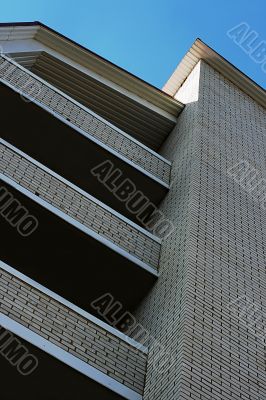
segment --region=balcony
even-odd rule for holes
[[[160,252],[160,240],[145,230],[108,207],[6,142],[0,139],[0,172],[1,186],[9,193],[38,220],[38,228],[28,237],[21,236],[14,227],[3,218],[0,218],[0,225],[3,233],[0,258],[17,269],[87,310],[93,313],[89,303],[104,293],[109,292],[129,310],[133,309],[145,295],[158,276],[157,270]],[[1,216],[6,206],[0,203]]]
[[[1,387],[1,393],[4,398],[16,398],[22,397],[31,400],[38,398],[57,398],[72,399],[78,395],[78,399],[91,398],[95,400],[118,400],[122,399],[141,400],[144,387],[147,357],[147,348],[138,343],[47,289],[6,264],[0,261],[0,326],[12,333],[18,340],[38,361],[38,366],[32,374],[26,377],[19,375],[15,368],[10,366],[6,358],[1,357],[0,362],[1,370],[5,370],[5,379]],[[5,343],[2,338],[1,351],[5,348]],[[36,268],[40,267],[37,262]]]
[[[136,216],[129,213],[123,202],[119,202],[111,192],[91,175],[90,170],[104,161],[110,160],[116,169],[120,170],[122,174],[117,182],[119,186],[119,180],[130,179],[136,187],[140,191],[154,204],[158,205],[169,189],[171,167],[171,163],[129,135],[119,129],[70,97],[13,61],[2,55],[0,59],[0,86],[2,138],[6,140],[62,176],[96,197],[134,221]],[[14,110],[16,110],[16,116],[14,119]]]

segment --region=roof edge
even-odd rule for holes
[[[49,35],[57,38],[58,42],[62,41],[72,47],[79,50],[81,54],[84,53],[96,62],[101,68],[101,72],[105,71],[108,76],[108,69],[110,73],[107,78],[119,84],[127,90],[131,91],[135,88],[137,94],[142,97],[173,115],[176,116],[183,109],[184,105],[172,96],[161,89],[149,83],[103,57],[85,47],[39,21],[34,21],[30,22],[12,22],[0,23],[0,27],[15,26],[13,27],[24,26],[39,26],[40,30],[37,34],[36,41],[40,35],[41,30],[42,36],[42,40],[44,44],[47,35],[47,44],[49,41]]]
[[[0,27],[7,26],[35,26],[39,25],[42,26],[43,24],[41,22],[37,21],[30,21],[28,22],[9,22],[3,23],[5,22],[0,22]]]
[[[266,108],[266,90],[245,74],[230,62],[210,47],[204,42],[201,39],[197,38],[166,83],[163,87],[162,90],[174,97],[177,92],[184,82],[197,63],[201,60],[205,61],[207,63],[217,71],[219,72],[227,79],[237,86],[241,90],[251,97],[263,107]]]

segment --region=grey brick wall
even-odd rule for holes
[[[156,269],[159,261],[160,245],[156,240],[142,232],[97,203],[83,195],[25,158],[6,146],[0,143],[0,171],[5,175],[25,188],[35,194],[37,192],[41,198],[89,228],[123,249],[145,263]]]
[[[19,279],[10,273],[0,268],[0,312],[8,316],[12,319],[56,345],[138,393],[142,394],[144,385],[146,365],[146,354],[104,329],[98,325],[40,291]]]
[[[29,94],[33,97],[40,103],[44,105],[79,128],[93,136],[126,158],[161,180],[166,183],[169,184],[171,166],[155,154],[146,149],[139,143],[124,135],[100,119],[91,114],[88,109],[85,109],[66,98],[57,91],[56,88],[52,89],[48,85],[44,84],[33,76],[23,70],[21,67],[15,66],[10,62],[6,61],[3,57],[0,57],[0,77],[3,81],[8,83],[25,95]]]
[[[266,398],[265,340],[256,336],[256,329],[266,332],[266,266],[265,254],[266,232],[266,212],[251,194],[228,175],[227,170],[241,160],[246,160],[266,179],[266,112],[242,91],[202,61],[190,76],[182,89],[182,97],[191,96],[192,102],[188,102],[178,121],[177,125],[162,150],[163,154],[173,161],[172,188],[162,204],[162,211],[177,225],[177,230],[163,243],[159,269],[161,276],[136,313],[137,318],[174,358],[174,362],[160,372],[154,366],[153,357],[149,358],[144,400],[192,400],[229,400],[233,399],[262,400]],[[227,306],[243,296],[248,298],[260,317],[256,324],[251,326],[249,315],[241,315],[241,308],[234,312]],[[198,85],[199,78],[199,99],[195,101],[195,91]]]

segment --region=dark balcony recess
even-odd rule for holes
[[[133,310],[152,286],[156,279],[156,273],[152,274],[123,255],[118,253],[59,217],[3,181],[0,181],[0,185],[5,187],[38,221],[38,227],[30,236],[24,237],[19,234],[16,228],[12,226],[0,215],[0,231],[4,232],[1,236],[0,259],[4,262],[58,294],[94,315],[96,311],[90,306],[91,302],[103,294],[108,292],[112,294],[114,298],[121,302],[126,310]]]
[[[0,371],[4,372],[4,379],[1,380],[1,399],[6,400],[26,399],[31,400],[72,400],[76,398],[80,399],[107,400],[122,400],[123,398],[117,394],[105,388],[105,387],[80,373],[26,341],[15,335],[12,336],[17,339],[20,344],[25,346],[29,353],[38,358],[38,367],[31,375],[27,376],[20,375],[16,368],[9,363],[4,357],[0,357]]]
[[[3,84],[0,85],[1,117],[1,132],[0,136],[8,142],[43,164],[63,177],[72,182],[90,194],[94,196],[133,221],[138,222],[133,214],[128,211],[124,203],[122,202],[91,174],[90,169],[109,159],[113,163],[114,167],[120,169],[122,173],[121,177],[115,182],[117,186],[126,179],[130,179],[135,185],[137,190],[141,191],[153,204],[158,205],[168,191],[167,185],[159,182],[138,169],[132,164],[125,161],[94,141],[84,136],[68,125],[32,102],[25,102],[20,95]]]

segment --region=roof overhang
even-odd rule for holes
[[[176,124],[178,115],[182,110],[184,105],[170,95],[146,82],[48,27],[39,22],[29,23],[0,23],[0,48],[3,47],[3,52],[31,71],[119,128],[153,150],[157,151]]]
[[[175,95],[186,79],[197,63],[201,60],[203,60],[220,73],[227,79],[237,86],[262,106],[266,108],[266,91],[232,64],[199,39],[197,39],[179,64],[174,72],[164,86],[163,91],[172,96],[176,96]]]
[[[66,55],[71,58],[76,62],[98,73],[107,79],[132,92],[172,115],[177,116],[182,110],[184,105],[176,100],[170,95],[125,70],[68,38],[45,25],[37,21],[34,22],[0,23],[0,41],[9,40],[30,39],[34,39],[59,52]]]
[[[136,139],[143,144],[156,151],[174,127],[176,123],[176,117],[169,114],[139,98],[134,97],[130,91],[126,94],[121,92],[121,87],[113,87],[108,79],[104,81],[98,76],[93,76],[82,71],[56,56],[60,53],[53,55],[48,51],[43,51],[31,52],[25,51],[18,53],[13,53],[9,52],[7,55],[19,64],[28,69],[34,74],[72,98],[113,125]]]

